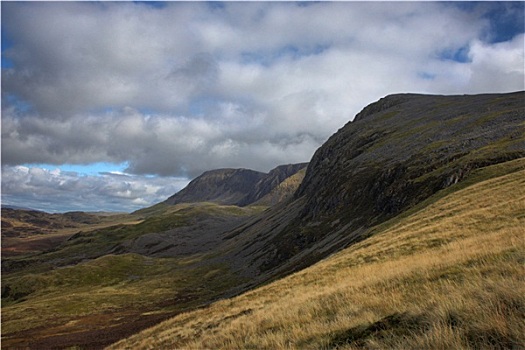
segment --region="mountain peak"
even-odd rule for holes
[[[212,202],[225,205],[236,205],[243,206],[248,205],[257,201],[269,193],[287,178],[295,174],[300,170],[306,167],[307,163],[280,165],[268,173],[260,172],[248,169],[235,169],[231,168],[219,169],[207,171],[190,182],[187,187],[183,189],[166,200],[165,203],[172,204],[202,202]]]
[[[418,96],[423,96],[418,94],[410,94],[396,94],[388,95],[379,99],[378,101],[372,103],[367,106],[360,112],[355,116],[354,121],[359,121],[365,119],[369,116],[378,113],[395,106],[403,103],[411,99],[411,97]]]

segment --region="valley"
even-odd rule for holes
[[[219,169],[206,172],[165,201],[129,214],[108,215],[83,213],[51,214],[10,209],[2,212],[2,348],[26,347],[37,349],[78,347],[83,349],[118,348],[342,348],[473,348],[522,346],[525,314],[523,275],[525,211],[525,92],[502,94],[443,96],[407,94],[391,95],[369,105],[321,146],[308,163],[284,165],[265,173],[244,169]]]

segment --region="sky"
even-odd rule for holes
[[[1,2],[2,69],[1,120],[2,203],[55,212],[73,211],[131,211],[163,201],[204,171],[220,168],[247,168],[266,172],[279,165],[309,161],[316,149],[367,105],[391,93],[473,94],[524,90],[524,2],[147,2]]]

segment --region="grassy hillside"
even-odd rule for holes
[[[136,221],[135,217],[123,214],[70,212],[59,214],[50,214],[45,212],[32,210],[2,208],[1,217],[2,257],[39,253],[57,247],[75,233],[81,231],[92,230],[96,228],[101,228],[114,225],[118,223],[124,224]]]
[[[187,349],[222,348],[282,349],[286,348],[347,349],[369,348],[418,349],[521,348],[525,346],[525,285],[524,281],[525,245],[525,158],[482,169],[472,176],[469,184],[455,185],[440,192],[416,208],[373,229],[374,235],[298,273],[231,299],[220,301],[206,308],[182,314],[114,345],[113,349],[183,348]]]
[[[209,227],[234,224],[263,209],[255,207],[243,208],[206,203],[172,206],[160,205],[134,213],[132,217],[141,221],[133,224],[115,226],[77,233],[57,249],[40,254],[24,257],[14,257],[1,263],[5,271],[2,275],[2,348],[27,347],[39,349],[80,345],[92,348],[99,348],[185,310],[194,309],[215,300],[234,287],[245,282],[230,272],[229,267],[224,264],[211,262],[206,254],[209,245],[206,239],[220,240],[220,236],[207,238]],[[149,248],[170,239],[181,246],[191,248],[187,253],[171,254],[168,258],[150,254]],[[146,239],[146,245],[138,245],[136,239]],[[179,230],[189,234],[185,236],[179,234]]]

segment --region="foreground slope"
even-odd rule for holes
[[[373,348],[412,349],[521,348],[525,345],[525,312],[523,263],[525,259],[525,158],[474,171],[470,184],[455,185],[438,193],[417,207],[372,229],[372,236],[302,271],[234,298],[218,302],[206,308],[183,314],[113,345],[111,349],[141,349],[174,348],[194,349],[213,348],[244,349],[334,348],[343,349]]]

